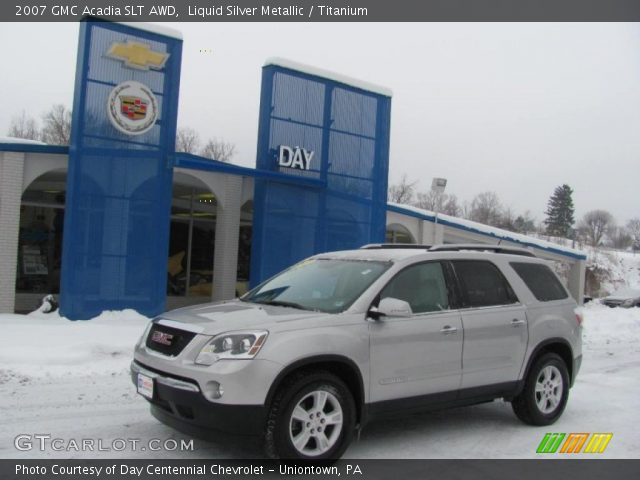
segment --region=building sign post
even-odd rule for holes
[[[256,168],[279,174],[255,181],[252,252],[251,257],[251,284],[254,285],[307,256],[327,251],[360,247],[365,244],[384,241],[385,233],[390,124],[391,92],[384,88],[284,60],[276,59],[267,62],[263,70]]]
[[[182,42],[180,35],[168,29],[152,26],[120,24],[90,18],[81,22],[74,98],[64,227],[61,290],[61,313],[71,319],[88,319],[105,310],[132,308],[150,317],[163,311],[166,297],[168,241]]]

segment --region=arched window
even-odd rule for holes
[[[37,306],[37,302],[44,294],[59,293],[62,250],[62,238],[64,223],[64,212],[66,189],[66,170],[60,169],[50,171],[39,176],[24,191],[21,202],[18,253],[18,268],[16,280],[16,293],[21,294],[38,294],[34,305],[29,304],[26,308]],[[18,305],[25,304],[19,298]]]
[[[416,242],[412,235],[407,228],[399,224],[395,223],[387,226],[386,229],[386,243],[396,243],[415,244]]]
[[[176,296],[211,297],[212,293],[217,203],[215,194],[200,180],[193,176],[180,172],[174,173],[168,262],[167,289],[168,295]]]

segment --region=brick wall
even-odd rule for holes
[[[15,302],[15,287],[18,252],[18,242],[20,213],[23,179],[24,153],[10,152],[0,152],[0,313],[13,313]]]

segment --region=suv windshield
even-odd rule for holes
[[[240,300],[255,303],[287,306],[307,310],[337,313],[345,310],[389,267],[391,263],[368,261],[324,259],[312,259],[300,262],[252,290],[243,296]]]

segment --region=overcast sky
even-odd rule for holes
[[[184,44],[178,125],[194,127],[203,137],[216,136],[237,144],[236,163],[254,167],[255,161],[261,65],[271,56],[288,58],[388,87],[393,90],[390,183],[397,182],[405,172],[411,179],[419,179],[418,189],[428,190],[433,176],[448,178],[447,191],[466,201],[482,191],[495,191],[506,205],[518,212],[529,210],[541,222],[548,198],[555,187],[565,182],[573,187],[577,217],[596,207],[611,211],[621,224],[640,213],[640,24],[454,24],[368,24],[187,23],[170,25],[184,32]],[[0,135],[6,134],[12,117],[21,110],[38,117],[54,103],[72,104],[78,28],[74,23],[40,24],[0,24],[0,40],[3,67],[0,76]]]

